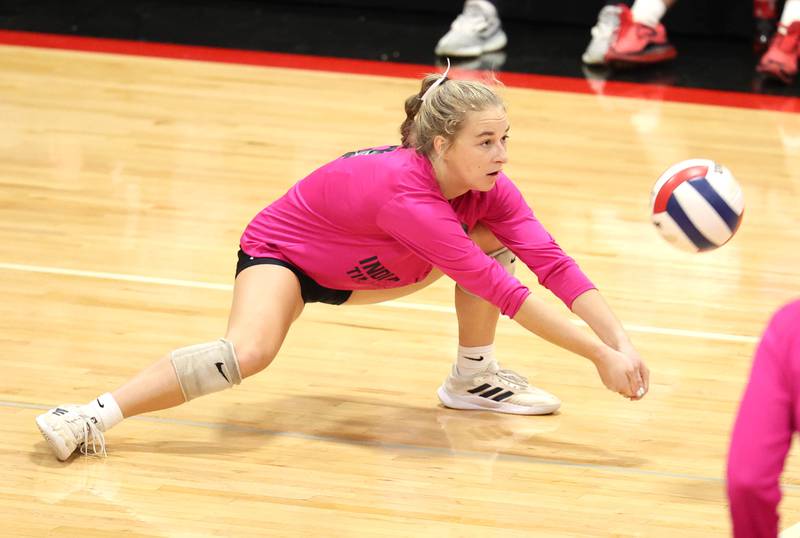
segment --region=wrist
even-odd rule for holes
[[[609,346],[618,351],[622,351],[633,346],[627,334],[623,331],[614,336],[608,344]]]
[[[609,356],[609,352],[611,351],[611,347],[601,342],[597,342],[597,343],[590,351],[588,358],[597,366],[598,366],[606,362]]]

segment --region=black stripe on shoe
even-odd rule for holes
[[[502,391],[504,389],[500,387],[495,387],[481,394],[480,395],[480,396],[485,398],[489,398]]]
[[[485,383],[481,385],[468,391],[469,393],[474,394],[482,391],[492,386],[490,385]]]
[[[507,392],[498,395],[493,398],[491,399],[499,402],[513,395],[515,393],[511,391],[505,391]]]

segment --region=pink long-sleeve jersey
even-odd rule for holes
[[[471,191],[448,201],[441,192],[428,159],[413,150],[389,146],[349,153],[321,167],[296,184],[283,196],[260,212],[248,225],[241,238],[241,249],[250,256],[277,258],[292,263],[324,287],[347,290],[374,289],[398,287],[421,281],[436,266],[465,289],[497,306],[505,314],[513,318],[530,291],[482,251],[465,233],[481,221],[536,274],[541,284],[549,289],[569,307],[577,296],[594,287],[572,258],[567,256],[535,217],[514,184],[501,172],[494,187],[488,192]]]
[[[778,533],[778,517],[777,506],[781,498],[779,480],[791,443],[793,433],[800,429],[800,300],[782,307],[773,317],[762,337],[755,356],[749,382],[743,397],[733,431],[728,459],[727,484],[734,535],[737,538],[753,538],[776,537]]]

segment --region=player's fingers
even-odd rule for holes
[[[649,392],[649,386],[650,374],[649,370],[646,365],[642,364],[640,371],[644,385],[644,389],[645,393]]]
[[[627,397],[634,399],[637,397],[637,393],[639,389],[639,377],[638,373],[634,370],[627,372],[627,379],[628,383],[624,390]]]
[[[630,392],[631,399],[636,400],[640,399],[645,395],[644,383],[641,375],[639,369],[635,369],[628,375],[630,386]]]

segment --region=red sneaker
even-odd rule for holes
[[[665,27],[659,23],[655,28],[633,21],[631,10],[622,10],[620,21],[620,27],[617,37],[606,55],[606,63],[639,64],[652,64],[674,59],[677,55],[676,49],[668,42]]]
[[[778,79],[788,84],[792,82],[797,73],[798,52],[800,52],[800,21],[795,21],[789,27],[780,26],[778,31],[774,34],[769,48],[762,58],[757,68],[758,72]]]

